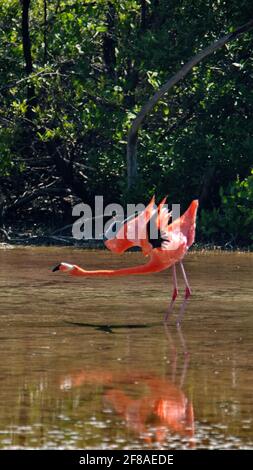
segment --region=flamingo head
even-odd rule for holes
[[[63,262],[59,264],[52,269],[52,272],[60,271],[65,272],[71,272],[75,267],[76,266],[66,263]]]

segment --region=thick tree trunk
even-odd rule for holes
[[[129,132],[127,147],[127,159],[128,181],[128,188],[132,187],[136,183],[137,175],[137,141],[138,135],[139,134],[135,133],[130,134]]]
[[[23,52],[25,63],[25,68],[27,76],[31,75],[33,71],[33,65],[31,49],[31,45],[29,25],[29,18],[30,0],[21,0],[22,10],[22,36]],[[26,117],[30,120],[32,120],[34,114],[32,108],[35,103],[35,91],[33,83],[28,83],[27,88],[27,110]]]
[[[202,60],[227,43],[232,41],[242,34],[253,28],[253,19],[237,29],[232,33],[228,34],[211,44],[192,58],[173,76],[147,101],[138,114],[133,122],[128,135],[127,150],[127,162],[128,184],[128,188],[132,187],[137,182],[137,154],[138,132],[145,118],[152,110],[157,103],[171,88],[185,77],[192,69],[195,66]]]
[[[115,17],[116,13],[115,10],[115,6],[110,1],[108,4],[108,10],[106,18],[107,26],[108,30],[103,37],[103,53],[104,63],[107,71],[109,75],[113,77],[115,76],[116,60],[115,47],[116,49],[115,28]]]
[[[146,30],[147,11],[147,5],[146,0],[141,0],[141,30],[144,31]]]
[[[199,197],[199,203],[200,209],[201,209],[205,202],[208,201],[210,194],[210,190],[212,186],[212,183],[214,179],[216,169],[215,166],[210,166],[203,175],[202,186]]]

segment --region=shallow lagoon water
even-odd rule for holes
[[[130,253],[117,257],[108,252],[58,248],[13,248],[0,251],[0,448],[129,449],[192,449],[196,448],[221,449],[253,449],[253,301],[252,279],[253,267],[253,255],[248,253],[197,252],[189,254],[184,262],[193,291],[181,328],[175,326],[180,299],[166,329],[162,321],[172,290],[170,271],[147,276],[134,276],[123,278],[73,278],[50,272],[50,267],[61,261],[72,262],[91,269],[128,266],[144,262],[140,253]],[[183,294],[183,283],[180,277],[181,297]]]

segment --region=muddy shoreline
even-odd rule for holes
[[[59,228],[50,228],[46,226],[39,226],[34,230],[19,230],[15,226],[15,230],[0,228],[0,249],[2,248],[20,246],[35,247],[52,246],[73,247],[83,249],[105,249],[103,240],[95,239],[85,239],[77,240],[72,235],[72,223]],[[245,246],[237,245],[229,242],[224,244],[211,242],[207,243],[204,243],[196,241],[191,251],[217,251],[240,252],[253,252],[253,245]],[[139,251],[138,247],[130,249],[130,251]]]
[[[95,240],[83,240],[79,241],[74,239],[62,240],[64,239],[53,239],[53,237],[43,236],[33,236],[29,238],[20,239],[13,239],[9,241],[5,242],[0,242],[0,250],[5,249],[19,247],[70,247],[78,249],[97,250],[106,250],[103,241]],[[253,253],[253,247],[239,247],[241,246],[233,247],[224,245],[206,244],[201,244],[195,243],[193,247],[189,250],[192,252],[210,251],[215,252],[238,252]],[[141,250],[138,247],[127,250],[132,252]]]

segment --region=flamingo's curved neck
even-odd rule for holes
[[[156,266],[151,262],[144,265],[136,266],[127,268],[112,270],[102,270],[88,271],[74,265],[74,269],[69,273],[74,276],[92,277],[115,276],[125,276],[135,274],[146,274],[159,271],[166,268]]]

